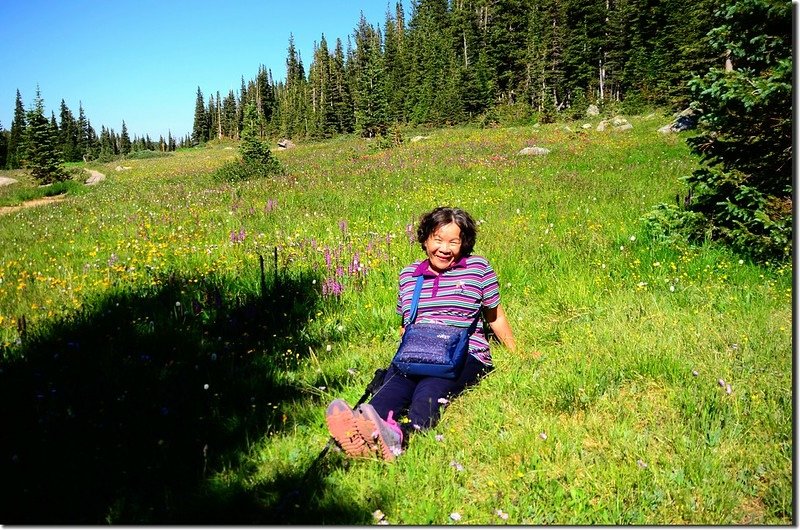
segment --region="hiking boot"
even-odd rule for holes
[[[336,399],[327,407],[326,414],[326,421],[328,429],[331,435],[337,443],[348,456],[353,457],[366,457],[371,456],[372,452],[357,428],[356,419],[356,415],[346,402],[340,399]]]
[[[370,404],[364,404],[359,406],[356,412],[356,425],[359,432],[366,443],[371,454],[376,454],[389,462],[402,453],[402,446],[403,434],[398,424],[392,419],[393,411],[389,411],[387,420],[383,420]]]

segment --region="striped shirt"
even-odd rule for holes
[[[422,275],[424,279],[417,312],[416,322],[436,323],[462,327],[469,327],[483,308],[494,308],[500,304],[499,284],[495,272],[484,256],[470,255],[461,258],[447,270],[437,275],[431,270],[427,259],[415,262],[401,270],[399,277],[399,290],[396,311],[402,316],[404,327],[409,323],[411,304],[418,275]],[[488,342],[484,334],[482,325],[480,321],[475,331],[470,337],[469,351],[475,358],[487,365],[491,365],[491,355]]]

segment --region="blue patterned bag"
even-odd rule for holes
[[[423,278],[420,274],[417,280],[412,300],[410,320],[404,331],[401,342],[392,362],[404,375],[427,376],[456,379],[465,363],[469,348],[469,337],[476,328],[478,318],[467,328],[458,327],[440,324],[414,323],[422,287]]]

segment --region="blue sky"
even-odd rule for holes
[[[191,132],[197,86],[203,91],[206,103],[210,94],[239,91],[242,76],[247,80],[254,78],[261,63],[271,70],[276,80],[285,79],[286,52],[291,33],[307,72],[311,63],[314,43],[324,34],[332,50],[338,37],[345,45],[363,13],[370,24],[383,26],[388,5],[394,10],[395,0],[324,1],[320,0],[230,0],[226,1],[140,0],[135,2],[100,0],[0,0],[0,34],[4,40],[0,50],[0,123],[5,130],[10,129],[18,89],[26,109],[31,106],[38,84],[48,117],[53,110],[58,118],[62,98],[77,117],[79,102],[99,135],[101,124],[120,132],[123,119],[131,136],[148,134],[155,140],[171,131],[177,139]],[[403,3],[408,16],[410,0]]]

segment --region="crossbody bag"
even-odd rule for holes
[[[456,379],[464,365],[469,352],[469,337],[475,331],[480,315],[474,320],[468,328],[429,323],[415,323],[424,276],[419,275],[412,298],[409,323],[405,328],[401,342],[392,362],[404,375],[427,376]]]

